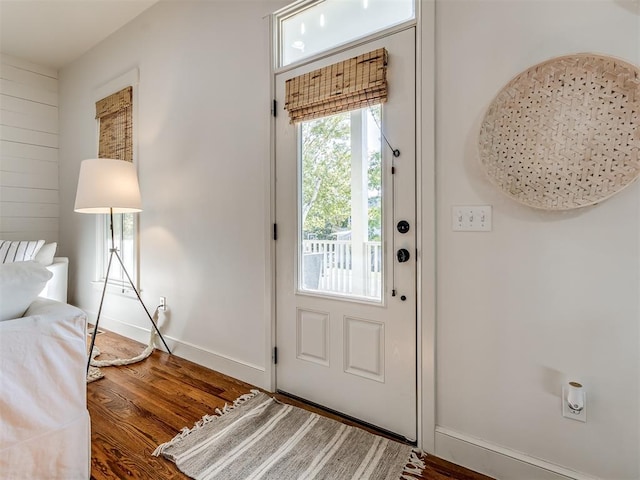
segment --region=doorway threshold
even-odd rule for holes
[[[349,425],[361,428],[374,434],[411,446],[416,447],[417,441],[411,441],[400,435],[356,418],[300,397],[278,389],[276,392],[276,398],[285,403],[290,403],[310,411],[316,410],[328,417]]]

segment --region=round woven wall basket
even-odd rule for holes
[[[640,68],[618,59],[591,54],[578,54],[555,58],[534,66],[517,76],[500,91],[489,107],[482,123],[479,138],[480,160],[493,183],[514,199],[532,207],[550,210],[566,210],[594,204],[604,200],[618,192],[638,178],[640,171]]]

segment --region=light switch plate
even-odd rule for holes
[[[474,205],[470,206],[452,206],[452,227],[453,231],[482,231],[486,232],[492,230],[492,207],[489,205]]]

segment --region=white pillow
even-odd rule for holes
[[[44,244],[45,240],[29,241],[20,241],[0,240],[0,263],[7,263],[33,260],[38,252]]]
[[[44,266],[35,261],[27,261],[25,262],[16,262],[0,264],[0,321],[22,317],[24,313],[42,290],[48,281],[54,274]]]
[[[46,243],[41,247],[37,253],[34,258],[37,262],[45,266],[51,265],[53,262],[57,247],[56,241],[51,243]]]

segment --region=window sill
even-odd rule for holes
[[[107,283],[106,293],[123,297],[137,299],[135,292],[130,286],[123,286],[119,284],[111,283]],[[104,281],[92,281],[91,284],[96,290],[101,291],[104,287]],[[139,293],[142,291],[138,289]]]

